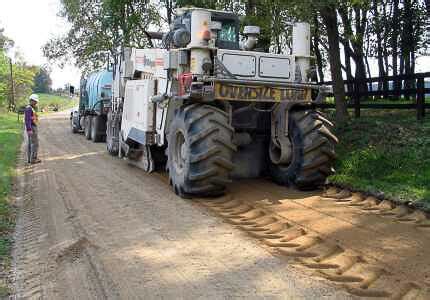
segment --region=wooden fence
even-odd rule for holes
[[[425,73],[419,73],[408,75],[390,76],[370,78],[363,80],[349,80],[344,81],[346,91],[346,95],[349,99],[348,103],[348,107],[354,109],[355,117],[360,117],[361,109],[412,109],[416,110],[417,120],[422,120],[425,116],[425,110],[430,108],[430,103],[426,103],[426,94],[430,94],[430,89],[425,86],[427,81],[430,85],[430,72]],[[397,101],[390,101],[390,103],[378,103],[380,99],[384,100],[391,99],[396,99],[400,102],[402,101],[402,96],[404,100],[410,98],[411,103],[395,103]],[[336,105],[329,103],[323,103],[318,106],[325,108],[334,108]],[[324,82],[321,84],[332,85],[332,82]],[[375,83],[382,87],[375,90]],[[370,99],[379,99],[374,101],[369,102]],[[364,104],[362,100],[366,100]]]

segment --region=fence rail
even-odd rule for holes
[[[361,109],[415,109],[417,114],[417,119],[420,120],[425,117],[425,110],[430,108],[430,104],[425,104],[426,94],[430,94],[430,89],[425,86],[427,78],[430,78],[430,72],[425,73],[418,73],[407,75],[392,76],[376,77],[359,80],[345,80],[344,84],[346,88],[346,96],[350,98],[348,104],[348,108],[353,108],[355,113],[355,117],[360,117],[361,113]],[[406,97],[415,96],[412,103],[376,103],[378,100],[373,103],[362,103],[362,99],[368,99],[376,97],[387,99],[394,97],[399,98],[403,96]],[[318,105],[323,108],[334,108],[335,104],[323,103]],[[378,83],[381,88],[373,91],[374,83]],[[328,85],[332,85],[334,82],[322,82],[322,84]]]

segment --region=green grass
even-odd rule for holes
[[[22,121],[18,123],[16,114],[0,112],[0,264],[3,266],[7,265],[10,260],[11,238],[11,232],[14,226],[14,216],[8,196],[11,190],[12,177],[16,174],[16,161],[17,153],[20,147],[22,136]],[[1,284],[0,285],[1,295],[8,288]]]
[[[411,96],[409,100],[403,99],[405,98],[395,99],[364,99],[360,102],[363,104],[375,103],[376,104],[412,104],[416,102],[415,97]],[[333,97],[327,97],[324,102],[325,103],[330,104],[334,104],[335,102]],[[430,97],[426,97],[425,102],[426,103],[430,104]]]
[[[71,108],[77,105],[77,100],[76,98],[72,98],[61,96],[49,94],[39,94],[39,104],[38,104],[40,113],[41,112],[46,112],[53,111],[54,108],[57,108],[59,111]]]
[[[430,211],[430,116],[426,117],[425,121],[421,122],[416,121],[415,112],[411,111],[406,112],[392,111],[377,111],[363,110],[362,117],[358,119],[353,119],[346,124],[336,129],[340,142],[337,148],[338,157],[336,169],[338,173],[330,178],[332,182],[358,190],[375,193],[384,193],[385,196],[400,202],[407,202]]]

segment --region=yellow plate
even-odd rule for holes
[[[238,101],[272,102],[297,101],[305,101],[311,99],[311,89],[286,88],[282,87],[258,86],[252,86],[215,82],[215,99],[221,100]]]

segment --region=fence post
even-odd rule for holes
[[[360,118],[360,98],[359,83],[356,81],[355,80],[353,87],[354,85],[353,96],[354,106],[355,118]]]
[[[417,113],[417,118],[418,120],[422,120],[425,116],[425,82],[423,77],[417,79],[417,101],[416,105]]]

